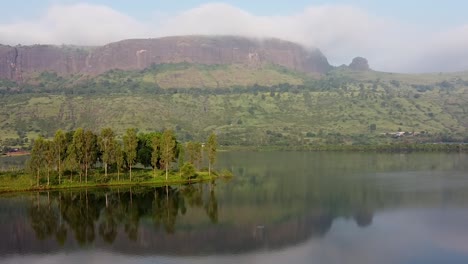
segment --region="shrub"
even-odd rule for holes
[[[196,173],[195,168],[193,164],[186,162],[188,163],[184,163],[184,164],[181,168],[181,173],[183,178],[194,178],[196,177]]]

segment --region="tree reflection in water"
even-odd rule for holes
[[[30,216],[31,222],[31,226],[35,232],[38,240],[44,240],[57,233],[58,227],[58,212],[52,207],[49,193],[47,193],[47,198],[45,202],[42,202],[40,198],[39,193],[37,193],[36,198],[32,203],[28,211]]]
[[[145,218],[151,219],[157,229],[162,227],[167,234],[175,234],[177,216],[186,214],[188,208],[205,208],[206,213],[212,223],[216,223],[218,218],[217,201],[214,188],[204,197],[202,184],[178,187],[140,188],[119,189],[115,190],[106,189],[89,191],[85,190],[74,190],[66,192],[56,192],[36,193],[32,198],[28,212],[31,226],[35,233],[38,240],[44,240],[55,236],[56,241],[61,245],[65,243],[68,233],[73,234],[74,239],[82,246],[92,243],[96,237],[96,232],[105,242],[112,244],[117,237],[119,232],[124,232],[129,240],[136,241],[138,237],[140,219]]]
[[[38,240],[55,239],[58,245],[65,245],[69,240],[76,241],[79,246],[85,246],[93,243],[99,236],[104,244],[125,243],[127,248],[133,242],[135,247],[141,249],[142,244],[149,243],[162,250],[176,244],[192,249],[202,246],[202,242],[217,246],[216,251],[222,251],[234,247],[247,250],[264,247],[276,248],[303,241],[313,236],[323,237],[330,229],[335,218],[340,217],[353,217],[358,226],[365,227],[372,223],[373,213],[372,207],[359,208],[348,196],[338,199],[330,193],[319,197],[312,196],[307,200],[298,201],[288,206],[282,206],[265,209],[256,205],[246,207],[242,204],[224,209],[229,211],[227,217],[232,216],[233,211],[239,211],[238,219],[223,219],[222,225],[217,227],[219,220],[219,205],[216,187],[212,182],[209,186],[202,184],[187,185],[175,187],[143,188],[76,190],[64,192],[49,192],[37,193],[32,196],[28,212],[31,225]],[[262,214],[270,215],[273,210],[278,210],[276,219],[265,219]],[[252,213],[255,207],[261,218],[243,214],[240,210]],[[199,245],[190,244],[195,240],[200,241]],[[261,219],[266,222],[251,225]],[[267,202],[263,207],[270,207]],[[200,220],[203,216],[207,220]]]

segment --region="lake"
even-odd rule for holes
[[[221,180],[211,183],[154,188],[143,187],[57,191],[0,196],[0,263],[113,263],[302,263],[418,263],[468,263],[468,154],[429,153],[397,154],[312,152],[220,152],[216,167],[229,169],[236,175],[231,181]]]

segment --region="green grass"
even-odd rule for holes
[[[299,85],[304,83],[304,79],[309,78],[305,75],[294,72],[282,67],[269,65],[249,66],[235,64],[231,65],[206,65],[182,63],[170,64],[156,65],[146,70],[127,72],[116,70],[106,73],[94,79],[97,83],[116,86],[131,86],[136,83],[142,83],[149,86],[157,86],[164,89],[175,88],[191,88],[195,87],[200,88],[216,89],[221,88],[229,88],[235,86],[244,86],[242,87],[257,85],[269,86],[284,83]]]
[[[196,177],[189,179],[183,178],[179,173],[175,172],[170,173],[167,181],[166,181],[164,172],[160,171],[154,176],[151,170],[135,170],[132,181],[129,180],[128,172],[121,174],[121,179],[117,181],[117,174],[113,173],[109,174],[107,179],[103,181],[104,175],[97,172],[89,176],[90,178],[86,184],[83,177],[80,183],[75,174],[73,182],[68,179],[68,175],[64,175],[62,184],[58,184],[58,179],[56,174],[51,179],[51,183],[48,187],[43,174],[40,180],[40,185],[37,186],[35,178],[29,174],[23,171],[0,172],[0,193],[23,192],[27,191],[48,190],[79,188],[108,187],[123,186],[162,186],[210,181],[222,178],[228,178],[232,177],[232,173],[225,171],[218,173],[214,172],[210,175],[204,171],[197,172]]]
[[[20,191],[29,189],[33,187],[34,182],[32,178],[33,177],[31,177],[25,173],[20,171],[16,171],[18,172],[0,172],[0,192],[16,191]]]

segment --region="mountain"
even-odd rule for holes
[[[154,39],[132,39],[108,44],[104,46],[87,48],[68,46],[37,45],[31,46],[0,46],[0,78],[22,82],[35,73],[48,72],[54,72],[61,76],[68,76],[77,74],[92,75],[98,75],[114,69],[127,70],[141,70],[149,67],[154,64],[189,63],[207,65],[227,65],[238,64],[255,68],[267,64],[279,65],[289,69],[305,73],[326,73],[330,68],[327,59],[318,49],[308,50],[299,45],[291,42],[275,39],[256,40],[240,37],[218,36],[182,36]]]
[[[57,129],[73,130],[82,127],[98,130],[104,127],[113,127],[119,135],[130,127],[138,127],[142,132],[172,128],[181,140],[202,140],[213,131],[217,133],[221,144],[227,145],[303,147],[327,144],[358,144],[416,142],[453,142],[468,141],[468,72],[425,74],[398,74],[372,71],[366,58],[356,57],[349,66],[331,67],[320,50],[308,50],[294,43],[274,39],[258,40],[236,37],[183,36],[158,39],[121,41],[100,47],[42,46],[16,47],[0,46],[0,145],[25,145],[39,135],[52,136]],[[408,132],[406,137],[391,137],[399,131]]]

